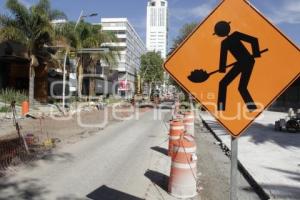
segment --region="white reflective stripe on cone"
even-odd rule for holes
[[[195,124],[191,122],[192,123],[184,123],[185,126],[193,126]]]
[[[172,125],[171,130],[183,130],[184,128],[184,126],[173,126]]]
[[[180,136],[170,136],[168,137],[172,140],[179,140],[180,138]]]
[[[184,138],[189,141],[191,142],[194,141],[194,137],[193,137],[189,135],[185,135]]]
[[[191,115],[187,116],[184,116],[184,118],[189,119],[194,119],[194,116],[189,116]]]
[[[181,152],[192,153],[196,152],[196,147],[188,148],[178,147],[174,146],[176,147],[173,147],[173,151],[176,152]]]
[[[179,199],[183,199],[192,198],[198,195],[197,191],[197,187],[196,184],[186,185],[188,186],[183,187],[179,184],[173,184],[172,187],[170,194],[174,197],[178,198]]]
[[[171,166],[175,168],[184,169],[191,169],[192,167],[192,169],[196,168],[196,162],[193,162],[189,164],[180,163],[174,162],[173,161]]]

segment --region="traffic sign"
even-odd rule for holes
[[[240,135],[253,121],[257,117],[289,87],[300,76],[300,52],[298,47],[294,44],[246,0],[223,0],[217,7],[171,55],[165,63],[164,67],[175,80],[198,100],[229,132],[232,136],[236,137]]]

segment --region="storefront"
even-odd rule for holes
[[[118,92],[119,96],[123,97],[121,98],[129,99],[133,97],[133,90],[129,81],[125,80],[120,80],[118,86]]]

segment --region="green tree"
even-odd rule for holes
[[[173,45],[172,51],[173,51],[188,37],[197,26],[197,23],[195,22],[191,22],[193,23],[188,23],[183,25],[179,32],[179,35],[174,39],[173,43],[172,47]],[[188,100],[188,95],[185,90],[182,89],[180,85],[178,85],[176,81],[170,77],[169,81],[171,85],[173,85],[178,89],[184,92],[185,96],[185,99]]]
[[[149,94],[151,94],[152,90],[152,88],[155,84],[162,83],[164,78],[164,71],[162,67],[164,61],[163,60],[161,56],[158,52],[149,52],[141,56],[141,65],[140,74],[142,81],[148,85],[149,90]]]
[[[44,56],[50,53],[46,47],[45,49],[45,45],[51,45],[54,38],[55,37],[54,30],[51,24],[51,20],[62,18],[66,18],[65,14],[57,10],[52,10],[49,0],[39,0],[38,4],[31,6],[29,9],[17,0],[7,0],[6,7],[9,11],[11,15],[0,15],[0,25],[1,29],[0,38],[1,41],[6,41],[10,40],[24,44],[27,48],[29,57],[31,59],[29,71],[29,100],[32,104],[34,97],[34,90],[35,68],[39,66],[38,57],[46,57]]]
[[[94,25],[81,21],[78,25],[73,22],[68,23],[56,29],[57,35],[61,36],[61,40],[65,42],[71,48],[77,50],[83,48],[97,48],[104,47],[110,50],[107,52],[100,52],[96,54],[83,54],[78,57],[79,61],[78,72],[78,76],[80,76],[84,73],[95,74],[96,70],[96,66],[99,61],[105,62],[108,66],[112,67],[117,63],[119,55],[118,48],[111,46],[110,44],[118,41],[118,40],[114,33],[105,31],[103,31],[101,25]],[[95,92],[95,79],[90,77],[89,95],[94,96]],[[79,78],[78,83],[78,91],[80,93],[82,84],[81,80]]]
[[[192,32],[197,26],[197,23],[196,22],[192,22],[190,23],[184,24],[179,31],[179,35],[174,39],[173,44],[173,48],[172,48],[173,50],[179,46]]]

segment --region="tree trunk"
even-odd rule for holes
[[[35,71],[34,67],[30,64],[29,71],[29,105],[32,106],[34,101],[34,87]]]
[[[152,91],[152,83],[149,83],[149,91],[148,95],[150,98]]]
[[[82,93],[82,80],[83,70],[82,63],[82,59],[79,59],[78,63],[77,72],[77,94],[79,97]]]
[[[31,56],[30,55],[31,59],[31,60],[29,68],[29,105],[32,106],[34,102],[34,93],[35,83],[34,85],[35,79],[35,66],[36,68],[39,64],[37,59],[36,56],[32,55]]]
[[[96,95],[96,91],[95,93],[96,87],[96,81],[94,77],[90,77],[89,88],[89,99],[90,101],[93,100]]]
[[[96,95],[96,81],[95,77],[92,76],[95,75],[96,75],[96,68],[95,63],[91,60],[89,65],[90,69],[89,71],[90,75],[89,80],[89,101],[92,101]]]

